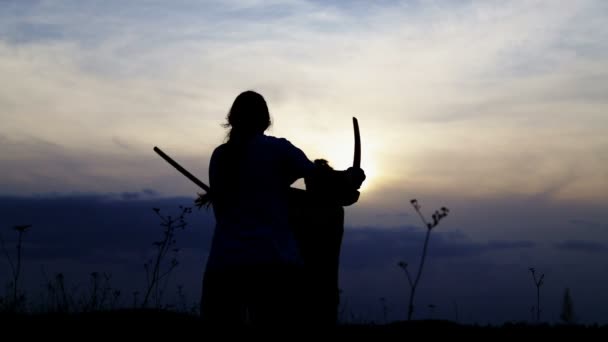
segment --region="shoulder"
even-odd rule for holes
[[[227,145],[228,144],[224,143],[215,148],[212,153],[212,156],[224,153],[225,149],[226,151]]]
[[[314,168],[314,164],[309,159],[303,150],[294,145],[292,142],[285,138],[269,136],[266,136],[268,143],[273,145],[273,149],[278,152],[282,160],[286,161],[290,167],[301,171],[306,172],[311,169]]]
[[[260,138],[263,143],[271,146],[278,149],[283,150],[300,150],[296,146],[287,139],[286,138],[264,135],[260,137]]]
[[[210,162],[213,163],[220,159],[222,159],[222,156],[226,154],[227,147],[225,143],[216,147],[213,151],[210,158]]]

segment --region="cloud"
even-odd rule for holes
[[[152,189],[143,189],[142,192],[144,194],[151,197],[158,196],[159,194],[158,192]]]
[[[124,200],[134,200],[147,199],[152,198],[157,196],[158,194],[155,190],[149,189],[144,189],[140,192],[123,192],[120,194],[120,198]]]
[[[404,227],[380,228],[376,227],[360,228],[362,227],[346,229],[342,249],[343,253],[344,267],[357,269],[374,268],[381,268],[387,265],[396,265],[400,261],[411,263],[419,259],[425,237],[426,231],[417,227],[408,226]],[[493,252],[526,249],[536,247],[536,242],[523,240],[494,240],[486,242],[476,242],[461,231],[455,231],[445,232],[437,231],[431,233],[429,240],[428,259],[433,260],[453,260],[459,258],[477,258]]]
[[[135,251],[149,250],[152,242],[158,239],[161,232],[158,218],[151,208],[160,208],[163,215],[178,215],[179,206],[192,206],[192,198],[166,198],[155,196],[154,191],[149,189],[141,192],[129,192],[98,194],[48,195],[33,197],[0,197],[0,226],[11,227],[18,224],[32,224],[33,228],[27,233],[28,257],[40,260],[71,258],[75,260],[99,260],[101,255],[131,255]],[[400,260],[417,260],[425,237],[425,230],[415,226],[394,227],[346,227],[342,249],[344,266],[348,268],[365,268],[396,264]],[[438,231],[431,233],[429,248],[429,259],[475,258],[492,252],[524,249],[535,247],[535,242],[524,240],[492,240],[485,242],[474,241],[463,231]],[[189,228],[179,234],[180,247],[198,250],[201,254],[207,253],[213,228],[211,211],[197,211],[188,217]],[[15,236],[7,233],[3,235],[8,242],[14,242]]]
[[[578,252],[595,253],[604,252],[608,250],[608,246],[603,243],[595,241],[575,240],[567,240],[562,242],[555,245],[555,247],[561,250],[574,252]]]
[[[27,195],[44,193],[121,192],[124,188],[156,189],[151,192],[145,191],[139,195],[152,196],[156,193],[173,194],[177,192],[194,194],[199,189],[156,155],[152,150],[152,144],[149,148],[137,147],[134,154],[112,151],[99,151],[91,154],[85,146],[59,144],[35,137],[9,138],[5,137],[0,145],[0,160],[4,167],[0,169],[0,193],[7,194]],[[204,179],[207,172],[207,156],[190,156],[180,151],[176,152],[164,149],[193,173]]]
[[[488,242],[487,247],[492,250],[511,249],[519,249],[532,248],[538,245],[533,241],[520,240],[518,241],[507,241],[493,240]]]
[[[589,317],[604,317],[597,305],[608,300],[592,286],[605,287],[605,279],[596,272],[603,267],[592,256],[603,250],[604,230],[590,230],[583,241],[571,218],[600,223],[606,218],[608,143],[606,134],[608,31],[605,24],[608,5],[605,1],[572,1],[556,6],[553,1],[465,2],[389,1],[349,4],[308,1],[188,1],[131,3],[117,0],[100,2],[46,1],[10,1],[0,12],[0,160],[0,193],[24,195],[53,192],[90,195],[0,199],[0,227],[33,222],[24,255],[28,262],[53,264],[54,269],[78,268],[87,271],[128,267],[124,277],[132,284],[160,230],[151,208],[191,204],[196,188],[152,152],[152,146],[159,146],[204,181],[210,151],[226,137],[221,125],[233,99],[242,89],[256,89],[267,97],[274,123],[270,133],[287,137],[313,158],[326,157],[337,169],[352,163],[350,117],[356,114],[362,127],[363,167],[370,171],[370,185],[357,205],[348,208],[342,259],[343,284],[348,299],[360,298],[360,313],[377,303],[377,297],[386,296],[397,314],[405,306],[406,282],[395,263],[402,259],[416,265],[425,234],[415,214],[402,214],[409,198],[420,198],[424,211],[445,205],[451,209],[450,215],[432,235],[419,305],[459,302],[481,319],[527,319],[527,307],[533,302],[527,269],[531,264],[548,275],[546,298],[561,298],[563,287],[572,285],[581,309]],[[197,217],[183,235],[183,273],[177,277],[199,291],[201,269],[211,234],[209,218]],[[547,313],[559,311],[556,300],[548,302]],[[183,196],[173,202],[159,194]],[[589,251],[572,260],[571,251]],[[12,244],[14,235],[4,232]]]
[[[2,226],[12,226],[26,222],[33,225],[24,238],[24,258],[40,261],[49,261],[57,259],[66,259],[83,263],[92,262],[101,263],[116,262],[138,264],[142,262],[136,259],[126,260],[126,256],[139,257],[152,251],[152,243],[162,237],[162,230],[159,219],[152,210],[153,207],[161,208],[161,214],[177,216],[180,210],[179,206],[192,206],[192,200],[187,198],[152,198],[133,192],[115,194],[66,195],[31,197],[0,197],[0,222]],[[193,249],[205,254],[208,249],[213,226],[209,211],[197,211],[185,219],[189,224],[186,230],[177,232],[176,239],[180,248]],[[1,232],[8,244],[14,243],[16,236],[7,232]]]
[[[595,221],[583,219],[572,219],[568,221],[568,222],[573,225],[584,228],[596,230],[594,229],[603,229],[608,228],[608,225]]]
[[[199,161],[224,138],[219,126],[235,94],[247,88],[257,89],[268,97],[275,123],[272,133],[289,137],[312,156],[326,156],[341,168],[349,161],[342,148],[329,148],[327,141],[349,141],[343,124],[356,112],[362,125],[367,162],[380,171],[376,182],[479,196],[506,193],[530,194],[548,192],[555,197],[573,199],[604,199],[608,184],[602,170],[608,145],[604,134],[607,84],[608,31],[603,24],[607,10],[604,1],[576,1],[557,7],[550,1],[510,1],[499,5],[480,2],[430,3],[422,1],[348,4],[302,1],[272,2],[249,1],[209,2],[176,1],[169,6],[160,0],[134,4],[115,1],[99,3],[49,2],[12,2],[0,16],[0,75],[7,86],[0,96],[2,126],[0,133],[14,140],[29,135],[64,146],[79,147],[88,155],[117,154],[116,145],[130,148],[120,152],[131,157],[144,154],[150,146],[158,144]],[[129,178],[142,171],[118,169],[119,176]],[[171,193],[185,195],[186,187],[178,187]],[[106,162],[115,166],[123,160],[112,158]],[[78,190],[93,190],[83,181]],[[88,172],[82,175],[94,182],[95,175]],[[556,139],[554,131],[567,132]]]
[[[403,212],[393,212],[389,213],[379,213],[374,216],[378,218],[380,219],[387,218],[402,218],[409,217],[410,215],[410,214]]]

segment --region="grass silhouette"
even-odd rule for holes
[[[419,266],[417,272],[416,276],[413,280],[408,269],[408,263],[403,261],[398,262],[398,266],[403,269],[407,277],[408,283],[410,287],[410,293],[409,298],[407,320],[411,321],[414,310],[414,299],[417,287],[419,283],[422,272],[425,262],[430,234],[433,228],[437,226],[442,219],[446,217],[449,212],[449,208],[443,207],[439,210],[436,210],[432,216],[433,221],[428,223],[421,211],[420,212],[421,207],[416,199],[412,199],[410,202],[418,214],[427,230],[426,231],[425,239]]]
[[[163,295],[166,290],[168,282],[165,281],[164,285],[161,289],[161,282],[168,279],[171,273],[179,263],[177,256],[179,250],[176,246],[175,234],[177,229],[185,229],[187,223],[184,217],[192,212],[192,208],[180,206],[181,212],[177,218],[170,216],[164,216],[159,208],[153,208],[153,210],[161,220],[160,224],[163,228],[163,239],[152,243],[156,248],[156,256],[146,262],[144,266],[146,273],[147,286],[141,306],[143,308],[147,308],[151,299],[155,302],[154,308],[160,308]],[[165,263],[166,259],[171,251],[174,255],[167,266]]]
[[[13,228],[17,235],[15,247],[16,253],[11,253],[2,239],[2,250],[11,268],[12,280],[10,284],[10,292],[3,299],[0,319],[7,331],[14,327],[25,326],[30,327],[51,324],[62,326],[69,330],[82,323],[97,328],[123,326],[129,329],[137,326],[143,329],[150,329],[157,322],[165,328],[178,327],[192,327],[198,330],[203,328],[196,311],[188,308],[182,286],[177,286],[177,304],[162,306],[162,296],[166,288],[169,275],[178,265],[177,260],[176,235],[177,231],[186,227],[186,217],[190,212],[189,208],[180,208],[180,214],[175,217],[162,215],[160,209],[156,212],[161,220],[163,238],[154,242],[156,255],[148,261],[147,273],[149,281],[143,291],[135,291],[132,307],[128,298],[123,298],[123,292],[111,286],[112,274],[103,272],[90,272],[87,286],[82,288],[80,300],[76,300],[76,287],[70,287],[64,273],[57,273],[49,279],[46,285],[48,300],[45,307],[41,306],[38,310],[28,310],[25,306],[25,296],[20,286],[23,273],[21,260],[24,253],[23,242],[26,230],[32,226],[18,226]],[[426,221],[417,200],[412,200],[412,204],[427,229],[419,267],[414,279],[406,267],[405,270],[410,286],[410,300],[408,308],[408,321],[389,322],[387,298],[383,297],[379,298],[382,309],[382,324],[355,316],[351,310],[349,319],[342,320],[335,330],[347,336],[403,335],[420,328],[428,332],[447,330],[466,334],[479,332],[504,333],[520,332],[524,335],[530,332],[554,333],[560,335],[565,332],[573,332],[585,336],[608,333],[608,326],[588,325],[577,325],[564,320],[564,324],[531,324],[524,322],[511,322],[496,326],[468,324],[460,324],[450,321],[431,319],[412,320],[412,313],[419,314],[420,310],[414,310],[414,297],[423,271],[431,232],[448,213],[448,208],[442,208],[434,213],[430,222]],[[538,295],[537,304],[540,309],[540,288],[544,281],[544,275],[537,279],[535,270],[531,269]],[[433,310],[443,305],[437,302],[438,306],[428,306],[430,317],[434,319]],[[146,297],[141,295],[148,294],[147,305],[144,305]],[[538,310],[537,323],[542,311]]]
[[[535,310],[536,314],[536,319],[537,323],[540,323],[540,315],[542,311],[540,305],[540,288],[544,283],[544,276],[546,275],[542,274],[537,280],[536,273],[536,271],[534,267],[530,267],[529,270],[531,272],[536,289],[537,298],[537,302]]]
[[[22,250],[22,244],[23,234],[32,226],[28,224],[26,225],[17,225],[12,228],[17,232],[18,236],[16,246],[16,260],[13,259],[7,249],[1,234],[0,237],[0,247],[10,266],[13,278],[12,283],[8,285],[11,289],[12,294],[5,304],[5,310],[12,312],[16,312],[20,310],[22,305],[25,303],[25,294],[20,293],[19,288],[19,283],[21,272]]]

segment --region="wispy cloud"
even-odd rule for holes
[[[188,156],[205,155],[224,138],[220,124],[235,94],[250,87],[260,91],[268,98],[275,121],[272,134],[287,136],[313,157],[327,157],[339,168],[349,164],[349,117],[357,114],[362,124],[365,144],[363,166],[377,171],[369,180],[377,183],[480,196],[547,193],[556,198],[604,200],[608,183],[603,167],[607,162],[608,139],[605,134],[608,84],[608,30],[604,24],[608,10],[605,1],[571,1],[557,6],[553,1],[455,2],[424,1],[359,3],[352,6],[313,1],[182,1],[151,1],[127,3],[121,1],[87,2],[50,1],[12,2],[0,16],[0,76],[6,86],[0,94],[2,127],[0,133],[13,139],[31,135],[64,146],[81,146],[90,154],[113,154],[118,140],[131,146],[130,156],[142,155],[157,143]],[[341,146],[327,146],[328,139]],[[122,160],[106,160],[115,165]]]
[[[0,194],[28,194],[91,192],[103,193],[110,192],[122,193],[124,189],[155,189],[160,193],[167,195],[182,193],[194,196],[199,189],[160,158],[152,151],[152,147],[146,148],[139,146],[131,150],[115,149],[92,151],[88,145],[65,146],[33,137],[16,138],[4,138],[0,148],[0,161],[3,166],[0,170]],[[207,171],[207,163],[201,163],[200,159],[209,159],[204,155],[196,157],[182,154],[178,149],[164,149],[202,179],[206,179]]]

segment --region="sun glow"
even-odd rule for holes
[[[326,144],[317,149],[316,153],[313,155],[315,159],[326,159],[333,168],[337,170],[345,170],[353,165],[354,150],[352,143],[351,145],[332,143],[334,144]],[[378,165],[371,150],[372,144],[362,142],[361,161],[361,168],[365,171],[366,179],[362,185],[360,191],[368,191],[373,189],[378,180]]]

